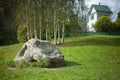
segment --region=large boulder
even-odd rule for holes
[[[39,61],[37,62],[42,61],[56,62],[60,62],[64,61],[64,57],[59,49],[53,44],[47,41],[45,41],[37,39],[31,39],[29,40],[24,44],[22,48],[18,53],[16,57],[15,56],[14,61],[21,61],[22,60],[26,62],[35,61]]]

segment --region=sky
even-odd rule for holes
[[[87,5],[89,9],[91,5],[92,4],[99,4],[99,1],[101,5],[105,5],[109,6],[109,7],[112,11],[113,13],[111,17],[112,21],[116,20],[117,16],[117,14],[120,10],[120,0],[84,0],[86,1],[86,5]]]

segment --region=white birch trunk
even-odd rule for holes
[[[54,9],[54,44],[57,44],[57,34],[56,21],[56,11]]]
[[[29,19],[30,21],[30,8],[28,7],[28,20],[29,18],[28,22],[29,28],[28,27],[29,31],[29,39],[33,38],[32,33],[33,35],[32,28],[32,23],[31,25]],[[29,5],[30,2],[28,2],[28,6]],[[31,0],[27,0],[29,1]]]
[[[48,19],[47,17],[47,21],[46,30],[46,40],[48,40]]]
[[[41,20],[41,15],[40,17],[40,35],[39,33],[40,37],[39,35],[40,40],[42,40],[42,32],[41,27],[42,29]]]
[[[29,36],[29,32],[28,19],[28,8],[29,0],[27,0],[26,7],[26,21],[27,33],[27,40],[31,39],[30,38]]]
[[[60,44],[60,29],[59,22],[59,18],[57,23],[58,31],[58,44]]]
[[[61,42],[64,43],[64,39],[65,27],[65,23],[63,19],[63,23],[62,34],[62,38]]]
[[[32,28],[32,27],[29,23],[29,27],[30,35],[30,39],[33,38],[32,33],[33,35]]]
[[[36,19],[35,10],[34,13],[34,36],[37,40],[37,34],[36,23]]]
[[[41,15],[42,17],[41,12],[41,0],[40,0],[39,9],[40,17],[39,15],[39,19],[40,23],[39,21],[40,26],[39,27],[39,39],[42,40],[42,19]]]

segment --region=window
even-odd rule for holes
[[[94,18],[94,15],[91,15],[91,20],[95,19]]]
[[[93,22],[91,26],[92,26],[93,28],[94,24]]]

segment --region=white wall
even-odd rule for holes
[[[97,20],[97,14],[95,9],[93,8],[90,14],[89,15],[89,22],[88,20],[87,27],[89,32],[95,32],[95,30],[92,25],[93,23],[94,25]],[[93,16],[93,19],[90,18]]]

